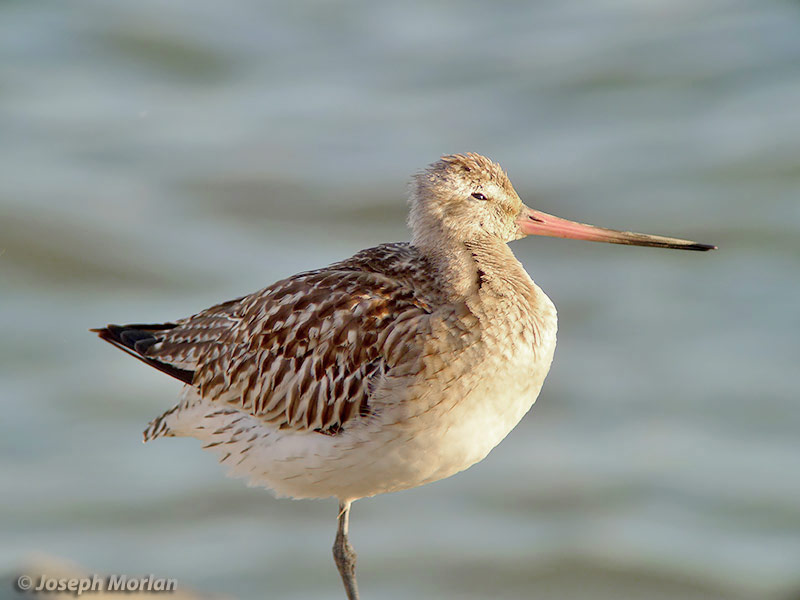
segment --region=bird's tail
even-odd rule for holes
[[[147,324],[115,325],[111,324],[103,328],[90,329],[91,332],[97,333],[99,338],[106,341],[141,361],[187,384],[191,384],[194,376],[194,371],[183,369],[159,360],[147,351],[163,340],[165,331],[166,332],[178,326],[174,323],[163,323],[161,324]]]

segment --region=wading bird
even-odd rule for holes
[[[515,426],[534,404],[551,363],[556,342],[556,309],[506,245],[530,234],[622,244],[705,251],[715,247],[679,239],[605,229],[569,221],[524,206],[501,166],[477,154],[443,156],[413,179],[410,196],[411,242],[379,245],[325,268],[295,275],[249,295],[214,306],[193,316],[162,324],[110,326],[95,330],[102,339],[186,384],[179,403],[149,424],[144,440],[185,435],[201,440],[233,474],[292,498],[335,498],[339,501],[338,528],[332,552],[349,600],[358,599],[354,552],[348,541],[349,510],[354,500],[414,487],[451,476],[482,460]]]

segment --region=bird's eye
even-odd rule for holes
[[[471,194],[473,198],[475,198],[479,200],[487,200],[486,196],[483,194],[479,192],[475,192]]]

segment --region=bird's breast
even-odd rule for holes
[[[406,400],[387,408],[384,423],[397,430],[408,429],[408,435],[404,437],[404,459],[420,471],[417,475],[420,482],[434,481],[454,474],[481,460],[514,428],[535,402],[553,358],[556,336],[556,312],[550,300],[537,288],[534,304],[529,306],[495,304],[483,307],[476,305],[457,308],[433,324],[423,357],[423,367],[410,386],[405,387]]]

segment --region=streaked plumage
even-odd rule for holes
[[[255,293],[216,306],[171,324],[115,326],[97,330],[101,337],[186,384],[180,403],[152,422],[145,432],[145,440],[167,436],[189,436],[202,440],[234,474],[293,498],[337,497],[342,507],[335,555],[350,598],[355,598],[354,557],[345,538],[349,504],[359,498],[409,488],[447,477],[481,460],[519,421],[535,401],[551,363],[556,342],[556,310],[517,261],[506,243],[532,233],[632,244],[702,249],[709,247],[681,240],[602,230],[565,221],[525,208],[501,168],[479,154],[445,156],[414,179],[411,196],[412,242],[380,245],[329,267],[292,276]]]

